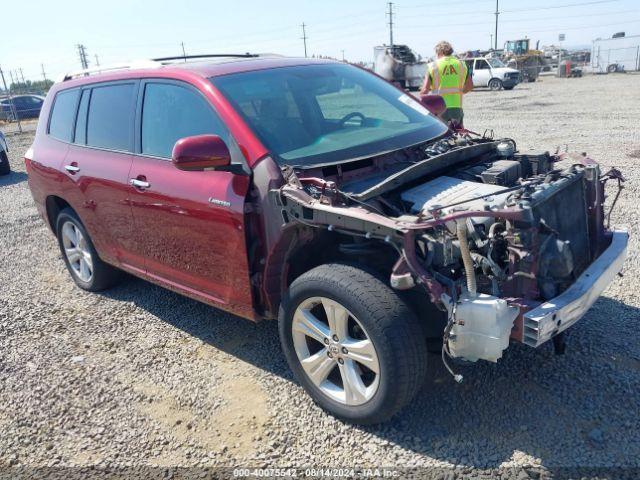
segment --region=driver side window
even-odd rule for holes
[[[148,83],[145,88],[142,116],[141,139],[141,150],[143,154],[170,159],[174,145],[180,139],[185,137],[203,134],[216,134],[228,142],[227,131],[222,122],[214,112],[208,102],[198,94],[185,87],[172,84],[156,83]]]
[[[482,70],[489,69],[490,67],[487,61],[483,59],[479,60],[476,60],[475,67],[476,70]]]

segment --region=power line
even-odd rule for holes
[[[638,13],[638,10],[624,10],[620,11],[601,13],[596,13],[576,15],[571,16],[572,19],[577,18],[592,17],[596,16],[598,17],[616,15],[620,15],[632,13]],[[558,16],[549,16],[529,19],[531,18],[508,20],[502,20],[501,25],[507,24],[528,22],[532,22],[554,20],[558,20]],[[459,26],[483,25],[485,23],[481,23],[477,22],[447,23],[446,27]],[[424,25],[403,25],[403,29],[424,29]],[[487,26],[494,23],[492,22],[486,21]],[[491,43],[493,46],[493,41]]]
[[[460,5],[467,4],[472,4],[476,5],[479,3],[492,3],[494,0],[467,0],[469,1],[449,2],[448,1],[447,6],[452,7],[456,7]],[[434,5],[424,4],[420,4],[406,5],[402,4],[401,9],[411,9],[428,8],[432,8]]]
[[[554,31],[563,30],[579,30],[587,28],[594,28],[610,26],[622,25],[636,23],[640,23],[640,19],[635,19],[637,20],[633,20],[625,22],[618,22],[606,24],[585,25],[572,27],[559,27],[557,26],[552,28],[536,30],[528,30],[528,32],[533,33]]]
[[[597,1],[584,2],[568,4],[539,7],[523,9],[506,10],[502,13],[528,12],[532,11],[545,10],[564,8],[579,6],[586,6],[600,4],[611,3],[621,1],[619,0],[595,0]]]
[[[590,2],[566,4],[542,7],[528,8],[512,10],[504,10],[499,13],[504,14],[528,12],[552,9],[569,8],[573,7],[618,2],[622,0],[598,0]],[[476,11],[456,13],[451,11],[430,12],[428,13],[412,15],[411,18],[417,18],[443,16],[450,16],[455,13],[456,15],[460,16],[477,15],[495,15],[495,12],[490,12],[487,10],[476,10]]]
[[[307,56],[307,40],[308,38],[306,34],[306,24],[303,22],[301,26],[302,28],[303,36],[300,38],[303,40],[304,46],[304,51],[305,59]]]
[[[626,23],[635,23],[640,22],[640,19],[627,22],[619,22],[607,24],[598,24],[584,25],[573,27],[565,27],[557,26],[552,28],[540,30],[527,30],[527,33],[546,32],[548,31],[569,30],[591,28],[596,28],[617,25],[622,25]],[[365,30],[352,30],[347,33],[340,35],[332,35],[329,40],[336,40],[369,34],[375,35],[379,31],[372,29],[367,29]],[[480,33],[478,34],[486,33],[486,29],[478,30],[470,30],[466,29],[461,31],[447,31],[448,34],[454,35],[468,33]],[[512,31],[508,31],[505,33],[523,33],[520,28],[518,32]],[[442,27],[448,28],[452,25],[442,25]],[[478,25],[477,23],[472,25]]]

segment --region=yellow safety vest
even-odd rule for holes
[[[447,108],[462,108],[462,102],[463,90],[467,74],[467,66],[463,61],[451,56],[445,56],[429,64],[429,74],[432,87],[431,93],[441,95],[445,102]]]

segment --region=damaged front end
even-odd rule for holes
[[[453,134],[442,140],[341,165],[325,165],[310,169],[285,167],[285,185],[270,192],[271,202],[280,210],[284,224],[339,234],[343,251],[367,251],[373,264],[385,254],[394,261],[378,269],[389,275],[391,287],[400,290],[422,290],[447,319],[442,333],[444,354],[471,361],[497,361],[512,339],[535,347],[567,328],[582,316],[622,267],[626,251],[627,233],[609,229],[609,212],[604,212],[605,184],[611,180],[621,189],[624,178],[615,168],[602,175],[599,166],[584,155],[537,153],[518,153],[513,140],[471,136],[468,132]]]

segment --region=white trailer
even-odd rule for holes
[[[623,36],[615,38],[597,39],[593,41],[591,57],[591,66],[594,73],[603,73],[619,71],[640,71],[640,35],[633,36]]]

